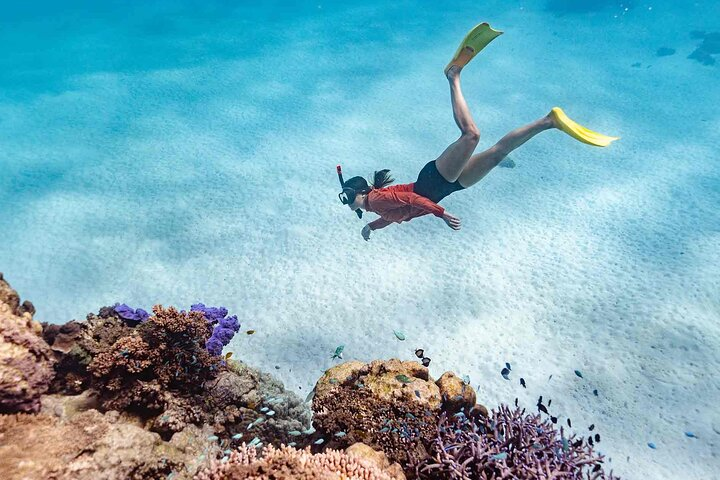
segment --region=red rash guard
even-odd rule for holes
[[[364,208],[369,212],[377,213],[381,217],[368,224],[371,230],[380,229],[394,222],[398,223],[431,213],[438,217],[442,217],[444,213],[444,208],[427,198],[414,193],[414,183],[396,185],[372,190],[366,195],[364,202]]]

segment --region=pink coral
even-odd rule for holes
[[[259,457],[255,447],[244,444],[223,460],[214,462],[207,468],[196,475],[195,480],[279,480],[283,479],[306,480],[336,480],[340,478],[348,480],[393,480],[391,476],[379,468],[359,458],[337,450],[327,449],[323,453],[311,454],[309,447],[302,450],[283,445],[278,449],[270,445],[264,447]]]

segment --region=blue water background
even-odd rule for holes
[[[540,393],[552,399],[557,414],[572,418],[579,434],[593,422],[604,437],[599,450],[613,458],[612,467],[626,478],[714,478],[720,466],[720,294],[720,54],[714,66],[686,58],[703,42],[691,31],[720,32],[720,2],[511,1],[469,2],[315,2],[34,2],[4,6],[0,22],[0,269],[22,296],[35,302],[38,320],[61,323],[117,301],[148,309],[156,303],[186,307],[197,301],[228,307],[255,336],[242,335],[231,345],[237,356],[272,372],[303,397],[331,361],[335,346],[345,344],[345,359],[410,358],[415,347],[425,347],[435,377],[447,370],[469,375],[481,401],[490,407],[516,398],[531,409]],[[458,137],[443,69],[466,31],[482,20],[505,32],[463,71],[462,86],[486,149],[508,131],[542,116],[555,104],[594,130],[623,137],[607,149],[591,148],[556,131],[543,133],[510,155],[516,168],[497,168],[472,189],[449,197],[441,203],[464,222],[458,233],[431,215],[376,232],[368,243],[359,236],[363,223],[337,201],[336,164],[342,163],[347,177],[389,167],[399,183],[414,181],[420,168]],[[512,362],[515,374],[508,383],[498,374],[505,361]],[[398,342],[391,330],[402,330],[409,340]],[[675,49],[674,55],[658,56],[661,47]]]

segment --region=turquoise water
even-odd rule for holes
[[[625,478],[716,478],[720,439],[720,151],[720,55],[710,41],[691,59],[703,39],[692,31],[720,32],[720,3],[540,1],[453,2],[449,5],[415,2],[267,2],[257,7],[235,2],[67,2],[4,7],[0,31],[0,269],[18,292],[37,306],[37,320],[61,323],[117,301],[148,309],[155,303],[187,307],[194,302],[225,306],[257,334],[237,339],[232,348],[240,358],[271,371],[301,394],[329,367],[336,345],[345,344],[345,359],[410,358],[418,345],[432,358],[431,373],[437,377],[446,369],[469,375],[482,403],[491,406],[518,398],[530,407],[542,393],[577,424],[597,424],[604,439],[598,448],[613,458],[612,467]],[[443,69],[467,30],[483,20],[504,32],[462,72],[463,92],[482,135],[478,151],[489,147],[508,131],[542,116],[557,104],[581,124],[623,138],[604,150],[584,145],[557,131],[542,133],[510,155],[516,168],[495,168],[480,184],[444,199],[441,205],[464,221],[458,233],[430,215],[375,232],[368,243],[360,237],[363,222],[338,202],[335,164],[342,163],[347,178],[388,167],[399,183],[412,183],[421,167],[457,138]],[[528,381],[527,389],[498,375],[506,360]],[[392,330],[404,331],[408,341],[398,342]]]

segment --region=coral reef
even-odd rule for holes
[[[23,302],[0,276],[0,479],[195,479],[355,479],[360,480],[536,478],[616,479],[602,470],[604,458],[593,452],[592,440],[574,439],[541,418],[502,406],[491,413],[476,401],[477,394],[469,382],[448,371],[434,382],[426,367],[415,361],[385,360],[343,363],[326,371],[313,389],[312,412],[303,401],[270,375],[220,354],[240,327],[237,317],[229,316],[226,308],[194,304],[188,312],[156,305],[151,315],[123,304],[104,307],[81,322],[42,326],[32,320],[33,304]]]
[[[40,407],[40,396],[48,390],[54,374],[52,353],[41,337],[42,326],[31,318],[35,310],[30,302],[26,301],[20,305],[18,294],[8,285],[0,272],[0,413],[29,412],[37,412]]]
[[[265,446],[259,457],[255,447],[244,444],[222,461],[213,461],[210,467],[198,473],[195,480],[285,480],[397,480],[403,476],[393,476],[374,463],[358,456],[335,450],[329,449],[322,453],[312,454],[309,448],[301,450],[283,445],[278,449],[271,445]]]
[[[565,438],[563,428],[558,432],[553,424],[537,415],[525,414],[524,409],[512,409],[502,404],[497,411],[493,410],[489,417],[480,416],[470,419],[461,413],[449,417],[443,412],[438,423],[438,433],[430,446],[430,457],[415,464],[415,473],[419,479],[460,479],[464,480],[512,478],[524,480],[560,478],[613,480],[617,478],[612,473],[606,474],[602,469],[604,457],[594,453],[591,446],[573,436]]]

